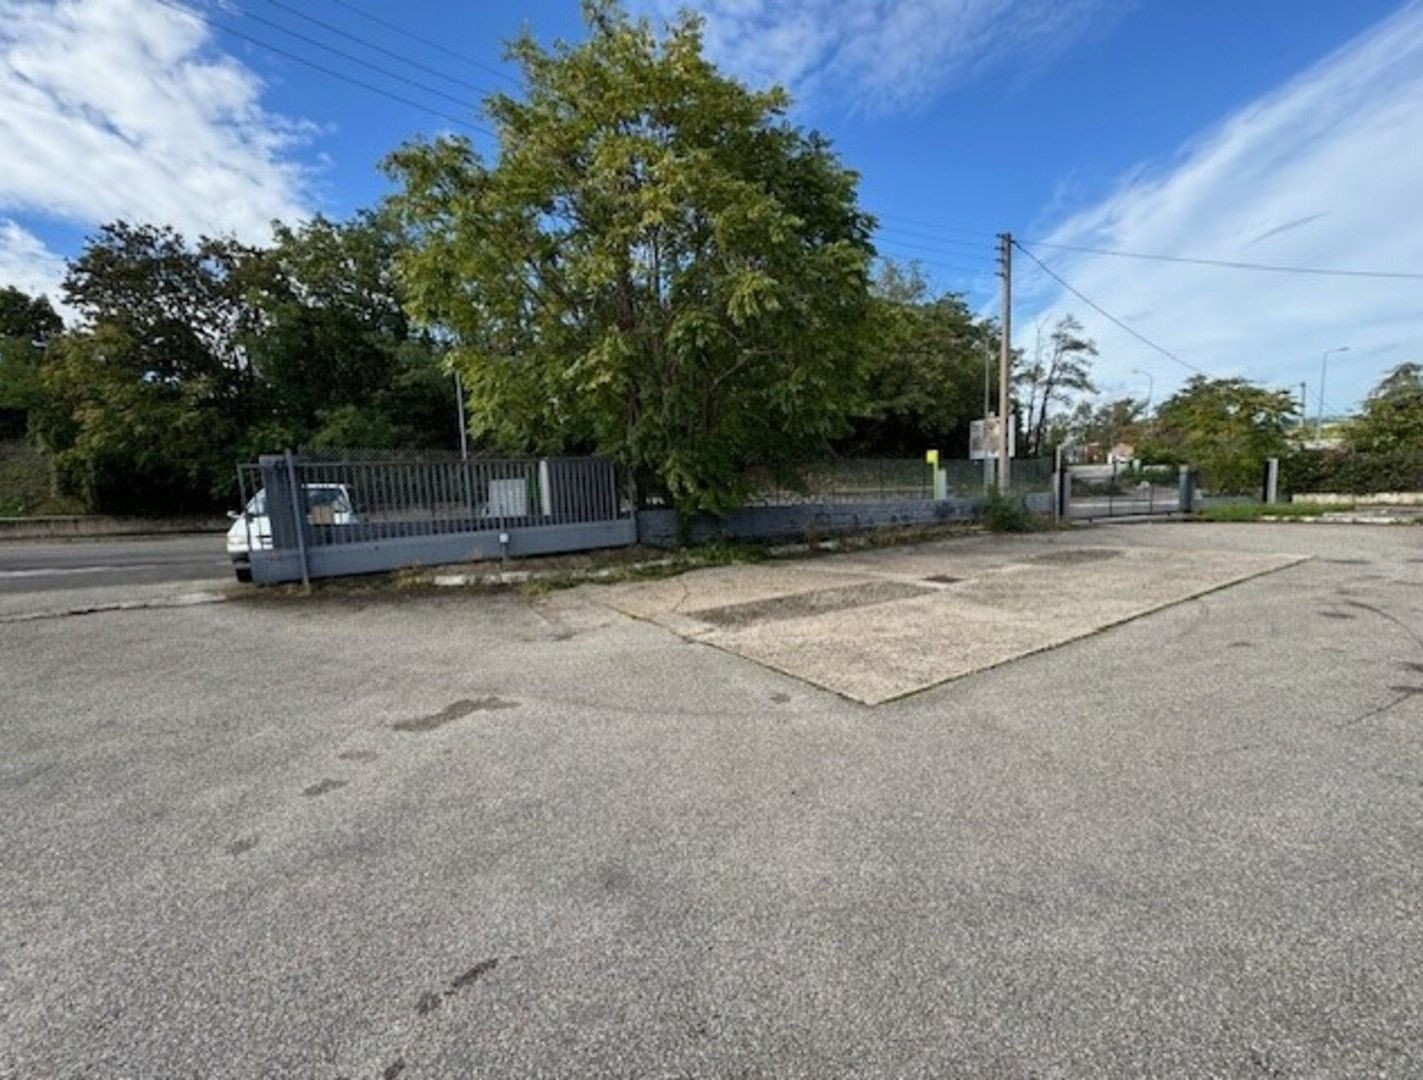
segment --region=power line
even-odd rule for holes
[[[975,252],[986,253],[993,251],[992,245],[986,241],[978,242],[930,237],[919,233],[895,228],[885,228],[881,226],[875,230],[876,234],[885,234],[896,237],[906,237],[912,240],[921,241],[928,241],[935,245]],[[958,250],[953,254],[960,254]]]
[[[1035,246],[1075,252],[1125,258],[1245,270],[1320,276],[1390,279],[1423,280],[1423,273],[1307,267],[1145,253],[1064,244],[1033,240]]]
[[[916,263],[962,274],[969,274],[987,276],[994,272],[992,265],[982,264],[959,263],[923,257],[912,253],[878,250],[879,258],[884,259],[888,256],[895,256],[911,263]]]
[[[963,251],[948,251],[943,249],[901,240],[891,237],[881,239],[883,243],[893,246],[920,250],[935,254],[961,259],[973,259],[972,253]],[[992,262],[992,256],[987,252],[983,252],[981,257],[984,262]]]
[[[945,233],[955,234],[968,237],[973,237],[988,241],[992,241],[997,234],[990,230],[950,225],[891,214],[871,212],[876,218],[893,221],[898,221],[904,224],[917,226]]]
[[[407,85],[471,110],[478,110],[478,104],[450,94],[417,80],[323,42],[318,39],[291,29],[250,11],[238,9],[243,16],[291,37]]]
[[[443,111],[325,66],[211,19],[173,0],[156,0],[156,2],[222,31],[231,36],[245,41],[331,77],[448,121],[460,127],[496,138],[495,132]]]
[[[322,28],[331,33],[383,55],[390,57],[427,73],[484,94],[493,93],[486,88],[462,78],[451,75],[427,64],[343,29],[333,24],[317,18],[282,0],[265,0],[270,4],[296,17]]]
[[[1183,360],[1175,354],[1146,337],[1092,300],[1056,273],[1032,252],[1014,239],[1013,245],[1035,263],[1040,269],[1096,312],[1142,343],[1181,366],[1195,373],[1205,376],[1205,371]]]
[[[449,57],[515,85],[519,85],[519,80],[505,72],[450,49],[438,42],[414,33],[399,25],[373,14],[346,0],[330,0],[330,2],[374,23],[437,51]]]

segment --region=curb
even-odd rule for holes
[[[576,570],[528,570],[434,575],[429,582],[434,586],[445,588],[511,586],[551,580],[575,582],[607,580],[624,573],[664,568],[683,565],[678,559],[666,558],[625,564],[617,566]],[[710,563],[687,563],[685,569],[697,569]]]
[[[106,603],[0,615],[0,624],[18,623],[109,612],[188,607],[226,602],[229,598],[226,594],[212,592],[196,592],[143,600],[117,601]]]
[[[1400,517],[1389,515],[1352,514],[1348,513],[1328,513],[1321,515],[1299,516],[1277,515],[1262,515],[1258,520],[1262,522],[1275,523],[1331,524],[1372,525],[1413,525],[1421,519],[1414,517]]]

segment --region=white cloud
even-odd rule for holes
[[[32,295],[46,294],[54,305],[59,306],[58,283],[64,274],[64,264],[60,256],[49,250],[43,242],[11,219],[0,217],[0,288],[8,285]]]
[[[1277,91],[1247,106],[1186,147],[1167,165],[1137,169],[1106,201],[1063,222],[1046,240],[1078,246],[1311,267],[1423,271],[1423,232],[1416,228],[1423,186],[1423,35],[1423,9],[1415,5],[1386,20]],[[1314,411],[1323,351],[1348,344],[1350,352],[1330,357],[1325,397],[1332,410],[1356,402],[1386,369],[1406,360],[1423,360],[1423,282],[1256,273],[1066,253],[1041,247],[1037,252],[1078,289],[1184,360],[1214,375],[1237,375],[1293,389],[1307,380]],[[1128,370],[1142,367],[1155,373],[1158,398],[1191,373],[1145,347],[1024,266],[1020,325],[1027,342],[1034,321],[1072,310],[1103,346],[1099,371],[1114,391],[1142,394],[1145,381]]]
[[[1109,8],[1108,0],[698,0],[690,5],[680,0],[642,0],[640,6],[665,17],[689,5],[706,18],[706,44],[711,57],[755,86],[779,82],[799,98],[825,98],[875,113],[918,109],[946,85],[1012,64],[1017,68],[1047,62],[1089,32],[1100,28]]]
[[[22,220],[27,214],[89,226],[118,218],[172,224],[185,233],[230,233],[255,242],[268,237],[270,219],[300,217],[306,208],[305,171],[290,156],[307,129],[261,107],[262,82],[241,63],[216,51],[205,23],[195,17],[147,0],[0,0],[0,211]],[[0,265],[0,276],[55,265],[12,220],[5,235],[9,258]]]

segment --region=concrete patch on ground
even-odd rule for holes
[[[865,704],[878,704],[1082,637],[1173,604],[1300,562],[1302,556],[1220,551],[1180,551],[1085,542],[1083,537],[1055,534],[1039,537],[984,537],[776,565],[732,566],[693,572],[674,579],[601,588],[587,595],[626,614],[657,623],[688,639],[710,644]]]

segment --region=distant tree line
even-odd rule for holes
[[[100,229],[70,263],[60,292],[73,324],[65,327],[47,300],[0,288],[0,438],[27,439],[46,453],[56,490],[95,511],[162,513],[232,505],[235,462],[285,447],[448,448],[459,445],[451,367],[464,377],[472,446],[487,453],[603,453],[620,462],[639,493],[690,510],[724,510],[743,497],[753,469],[786,473],[828,455],[919,456],[929,447],[960,456],[996,376],[997,326],[953,293],[935,293],[918,267],[876,259],[872,220],[858,205],[858,180],[820,134],[791,124],[782,90],[755,91],[719,72],[704,56],[700,19],[687,13],[660,27],[627,15],[611,0],[588,0],[586,40],[545,49],[525,34],[510,46],[523,71],[523,94],[485,100],[499,146],[488,161],[462,137],[409,142],[385,162],[396,189],[380,207],[345,220],[278,224],[268,245],[182,235],[163,225],[116,221]],[[1091,369],[1099,350],[1074,317],[1064,316],[1012,361],[1020,454],[1045,454],[1064,441],[1132,441],[1144,459],[1200,463],[1220,487],[1243,485],[1298,425],[1290,397],[1237,379],[1193,379],[1151,415],[1133,398],[1097,404]],[[1371,446],[1411,439],[1416,370],[1372,399],[1357,436]]]
[[[45,300],[4,292],[0,422],[48,451],[58,489],[97,511],[162,512],[230,505],[235,461],[286,446],[453,447],[458,442],[450,365],[464,376],[474,446],[492,452],[601,452],[619,460],[643,492],[694,510],[734,505],[750,467],[785,469],[831,454],[919,455],[929,446],[961,451],[980,405],[981,367],[995,330],[954,294],[934,295],[918,269],[885,264],[873,273],[872,220],[858,208],[856,176],[839,162],[823,137],[790,124],[783,91],[753,91],[719,73],[703,56],[700,21],[686,14],[658,31],[609,2],[587,3],[588,40],[546,51],[525,35],[511,46],[525,73],[523,96],[492,95],[485,108],[500,137],[497,159],[486,163],[463,138],[409,143],[386,163],[398,187],[385,206],[347,221],[278,225],[273,242],[260,248],[217,237],[185,238],[166,226],[117,222],[103,227],[69,265],[61,294],[76,323],[64,329]]]
[[[453,447],[458,433],[454,393],[434,338],[410,324],[392,270],[396,237],[381,215],[362,214],[341,225],[319,218],[294,227],[278,226],[271,246],[255,247],[220,238],[187,239],[169,228],[120,222],[103,227],[69,265],[61,295],[78,320],[66,330],[47,300],[0,288],[0,432],[30,438],[50,453],[57,491],[79,498],[91,510],[115,513],[195,512],[232,504],[237,460],[286,446],[327,445]]]

